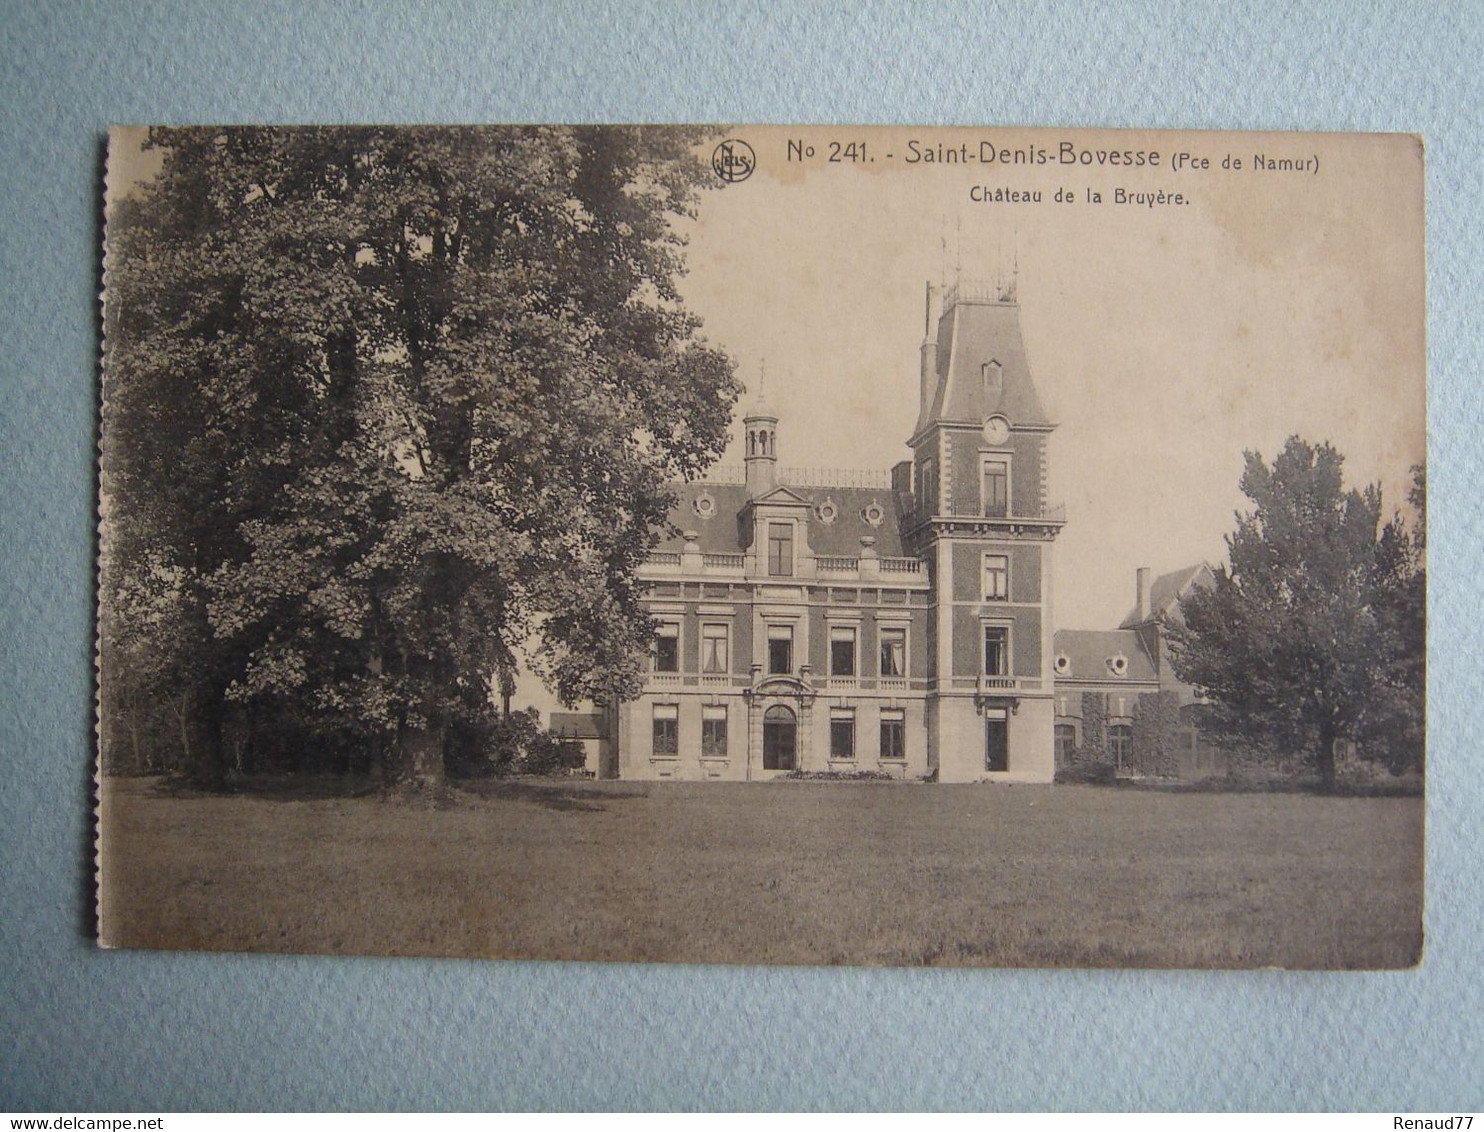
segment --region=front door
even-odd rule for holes
[[[763,726],[763,769],[768,770],[794,770],[796,761],[796,721],[792,710],[780,705],[776,705],[766,710]]]

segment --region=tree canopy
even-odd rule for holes
[[[191,717],[185,743],[199,767],[221,762],[224,724],[235,718],[239,734],[272,730],[369,744],[396,768],[430,771],[461,724],[490,711],[490,689],[508,681],[523,641],[536,642],[529,659],[563,699],[624,697],[636,689],[649,631],[634,573],[665,523],[671,481],[692,476],[719,456],[738,390],[728,358],[703,342],[675,287],[685,265],[675,220],[690,214],[705,178],[693,131],[646,128],[331,128],[153,129],[148,143],[164,155],[159,176],[110,204],[106,256],[101,613],[104,700],[173,697]]]
[[[1175,673],[1209,698],[1208,727],[1227,742],[1276,757],[1298,756],[1315,768],[1326,788],[1335,785],[1335,740],[1354,740],[1364,755],[1389,762],[1395,768],[1420,764],[1422,751],[1425,584],[1421,536],[1409,535],[1400,514],[1383,523],[1380,487],[1344,488],[1342,455],[1332,447],[1291,437],[1270,466],[1256,452],[1248,452],[1240,487],[1255,506],[1237,515],[1237,527],[1227,539],[1230,563],[1216,572],[1214,588],[1195,591],[1181,602],[1182,623],[1172,626]],[[1415,470],[1417,500],[1423,484],[1421,468]]]

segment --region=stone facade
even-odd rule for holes
[[[778,418],[760,403],[744,419],[744,472],[678,488],[672,523],[681,535],[662,544],[640,572],[658,631],[644,694],[617,709],[617,776],[636,779],[755,780],[801,771],[954,781],[1049,782],[1054,774],[1051,555],[1064,516],[1048,506],[1046,441],[1052,431],[1029,372],[1013,291],[960,285],[943,294],[928,287],[917,422],[908,441],[914,456],[886,473],[793,472],[779,467]]]

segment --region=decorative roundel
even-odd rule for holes
[[[838,508],[832,499],[827,498],[816,506],[815,513],[818,519],[825,524],[833,523],[838,518]]]
[[[1107,666],[1109,670],[1114,676],[1121,677],[1126,676],[1128,667],[1128,659],[1123,653],[1119,653],[1107,659]]]
[[[1063,653],[1059,653],[1054,659],[1054,669],[1056,674],[1064,676],[1070,675],[1072,669],[1071,658]]]
[[[709,493],[704,491],[693,501],[693,507],[697,514],[703,518],[710,518],[716,514],[716,501]]]
[[[878,503],[873,501],[863,509],[862,514],[864,521],[873,527],[878,527],[885,521],[885,513]]]

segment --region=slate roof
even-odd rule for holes
[[[597,712],[551,712],[549,724],[550,730],[566,738],[585,739],[595,739],[607,737],[602,714]]]
[[[1014,424],[1050,424],[1031,376],[1021,332],[1019,306],[1011,302],[959,299],[939,321],[937,348],[939,379],[930,418],[978,422],[995,413],[1001,413]],[[1003,379],[997,397],[986,390],[981,367],[991,361],[999,363]]]
[[[1120,628],[1127,629],[1163,617],[1178,617],[1178,603],[1194,584],[1209,588],[1214,584],[1214,577],[1208,565],[1202,562],[1160,576],[1151,583],[1149,601],[1149,617],[1139,619],[1137,606],[1132,608],[1120,624]]]
[[[1057,679],[1090,680],[1124,683],[1158,683],[1158,673],[1139,633],[1130,629],[1112,630],[1058,630],[1053,635],[1053,654],[1067,656],[1071,662],[1070,671],[1057,674]],[[1108,669],[1107,660],[1120,653],[1128,659],[1126,676],[1117,677]]]
[[[904,514],[901,502],[890,488],[812,487],[781,485],[810,505],[806,514],[808,546],[815,555],[853,557],[861,554],[861,536],[874,536],[876,553],[883,557],[903,557],[901,530]],[[747,549],[739,516],[748,501],[746,487],[739,484],[692,483],[672,486],[679,499],[668,518],[679,531],[695,530],[702,553],[741,553]],[[872,527],[862,514],[873,501],[886,515],[880,526]],[[695,510],[695,501],[706,494],[715,502],[715,513],[707,519]],[[682,536],[665,536],[656,549],[677,552],[685,545]],[[815,510],[827,500],[835,505],[836,518],[827,524]]]

